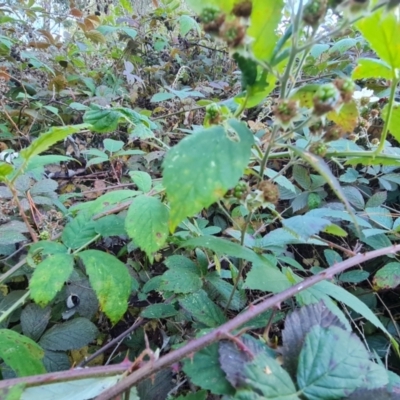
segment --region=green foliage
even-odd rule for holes
[[[307,1],[299,11],[283,0],[214,0],[194,1],[166,0],[89,5],[56,3],[44,6],[41,0],[32,0],[27,4],[4,5],[0,11],[2,65],[0,72],[0,359],[2,398],[41,398],[61,394],[67,398],[95,398],[108,387],[134,382],[129,395],[136,399],[177,399],[200,400],[217,395],[229,399],[397,398],[400,378],[389,370],[397,370],[400,338],[394,294],[400,282],[396,253],[400,221],[397,215],[399,192],[400,118],[398,101],[399,40],[398,1]],[[35,385],[14,386],[10,378],[71,369],[73,365],[85,366],[89,361],[102,369],[75,369],[48,387],[46,376],[35,377]],[[166,357],[179,379],[173,389],[171,369],[146,376],[150,364],[159,369],[159,357]],[[146,379],[137,385],[137,374]]]
[[[79,258],[83,261],[91,284],[98,298],[101,308],[114,324],[117,322],[127,310],[127,303],[129,295],[131,291],[131,282],[132,278],[124,264],[113,256],[97,250],[86,250],[79,253]]]
[[[12,369],[17,376],[27,376],[37,374],[44,373],[45,369],[42,363],[42,359],[44,354],[43,349],[32,340],[11,330],[5,329],[0,329],[0,356],[4,361],[4,363]]]
[[[145,251],[148,257],[152,260],[152,253],[160,249],[165,243],[169,233],[168,226],[168,222],[169,214],[167,208],[163,205],[161,201],[154,197],[138,196],[132,203],[129,208],[125,223],[126,230],[129,235],[141,249]]]
[[[250,151],[253,140],[251,133],[244,125],[235,120],[230,120],[226,126],[213,127],[197,133],[182,140],[179,144],[169,151],[164,162],[164,182],[171,206],[170,219],[170,228],[173,232],[176,227],[185,217],[193,215],[223,197],[227,190],[236,183],[244,171],[250,156]]]

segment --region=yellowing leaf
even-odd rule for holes
[[[125,223],[126,230],[128,234],[141,249],[145,251],[151,261],[153,257],[152,254],[161,248],[165,243],[169,233],[168,224],[169,214],[167,209],[164,204],[162,204],[160,200],[154,197],[142,196],[138,196],[132,203],[129,208]]]
[[[40,305],[43,306],[47,305],[56,295],[62,288],[66,280],[67,281],[73,270],[74,259],[72,255],[64,253],[62,254],[54,254],[50,255],[38,265],[33,274],[29,284],[31,292],[31,296],[34,301]]]
[[[90,283],[97,296],[102,310],[110,319],[113,324],[120,320],[127,309],[128,305],[128,298],[131,292],[132,279],[125,265],[115,257],[102,251],[94,250],[87,250],[79,253],[79,256],[82,260],[86,268],[86,271],[89,276]]]
[[[357,105],[353,99],[351,102],[343,104],[339,111],[332,111],[327,114],[327,118],[331,120],[341,127],[346,132],[353,132],[354,128],[358,125],[358,117],[359,115]]]
[[[103,34],[102,34],[98,31],[94,30],[90,30],[90,31],[85,32],[85,36],[89,39],[95,43],[106,43],[106,39]]]

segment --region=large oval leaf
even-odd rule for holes
[[[132,279],[125,265],[115,257],[107,253],[96,250],[87,250],[78,254],[85,266],[91,285],[95,292],[99,301],[102,310],[110,319],[114,324],[121,318],[126,311],[128,306],[128,300],[131,290],[131,286]]]
[[[226,192],[230,188],[236,184],[247,165],[250,155],[251,147],[254,141],[252,133],[244,124],[232,119],[229,123],[230,127],[216,126],[198,132],[184,139],[167,153],[163,166],[164,170],[164,176],[163,180],[171,206],[170,228],[172,232],[180,222],[187,216],[191,216],[220,199]]]
[[[125,227],[128,234],[141,249],[145,251],[148,257],[152,260],[152,253],[158,250],[164,245],[169,233],[168,224],[169,213],[166,207],[158,198],[145,196],[138,196],[132,203],[129,208],[125,223]]]
[[[57,254],[49,255],[46,259],[39,264],[35,270],[31,279],[30,284],[31,296],[34,301],[42,306],[47,305],[61,289],[66,281],[72,273],[73,269],[74,260],[72,255],[59,253]]]

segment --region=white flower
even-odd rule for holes
[[[373,90],[370,90],[366,88],[364,88],[360,91],[355,91],[353,94],[353,99],[357,100],[355,101],[359,101],[362,99],[368,99],[368,102],[375,102],[379,100],[379,98],[375,96],[372,95],[374,94]]]

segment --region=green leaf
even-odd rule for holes
[[[250,155],[251,147],[254,141],[252,132],[242,123],[233,119],[229,121],[230,127],[214,126],[208,129],[199,131],[185,138],[168,152],[163,163],[164,171],[163,181],[171,206],[170,228],[172,232],[179,223],[187,217],[195,214],[223,197],[227,190],[236,184],[247,165]]]
[[[221,310],[215,303],[211,301],[207,294],[204,290],[199,290],[199,291],[181,298],[179,300],[181,307],[192,315],[194,319],[202,323],[208,327],[216,327],[226,322],[226,318]]]
[[[297,373],[297,380],[300,388],[307,398],[312,400],[321,399],[329,399],[342,398],[355,390],[363,386],[363,382],[368,371],[369,362],[369,354],[358,337],[352,333],[335,326],[325,328],[315,325],[306,336],[305,341],[299,359],[299,363]]]
[[[377,53],[378,57],[384,61],[393,69],[400,68],[400,52],[398,51],[400,47],[400,24],[394,12],[387,13],[380,9],[379,11],[375,12],[367,17],[361,19],[356,25],[357,29],[361,32],[364,37],[369,43],[372,49]]]
[[[32,299],[41,306],[47,305],[56,295],[62,288],[66,280],[67,281],[73,270],[74,260],[73,255],[59,253],[58,254],[50,255],[36,267],[29,284]]]
[[[142,318],[157,319],[166,318],[174,316],[178,314],[178,312],[172,304],[154,304],[145,308],[140,314]]]
[[[365,206],[365,202],[363,197],[360,191],[357,187],[353,186],[344,186],[342,189],[343,192],[350,204],[357,208],[358,209],[363,210]]]
[[[222,238],[211,236],[202,236],[194,238],[188,240],[181,245],[183,247],[204,247],[213,251],[218,254],[222,254],[234,257],[243,259],[254,262],[261,262],[265,259],[258,255],[252,250]]]
[[[201,390],[194,393],[190,393],[184,396],[185,395],[182,395],[176,398],[175,400],[206,400],[207,396],[207,391],[205,390]]]
[[[122,26],[122,27],[118,28],[125,33],[133,39],[137,36],[137,31],[131,28]]]
[[[159,289],[176,293],[191,293],[195,292],[201,288],[203,283],[200,274],[199,270],[195,264],[189,259],[183,256],[172,256],[167,259],[166,264],[169,269],[162,276],[162,282]]]
[[[19,400],[21,399],[24,392],[25,385],[23,384],[14,384],[16,385],[2,389],[0,389],[0,398],[4,400]]]
[[[79,253],[79,257],[83,262],[86,268],[90,283],[98,298],[101,309],[110,319],[113,324],[119,321],[127,310],[128,304],[128,298],[131,292],[131,283],[132,279],[125,265],[115,257],[107,253],[96,250],[87,250]]]
[[[301,165],[295,164],[293,168],[293,177],[296,182],[305,190],[309,190],[311,186],[310,172],[305,168]]]
[[[396,103],[393,106],[388,128],[391,134],[395,137],[397,141],[400,141],[400,104]],[[388,105],[385,105],[382,111],[382,117],[386,122],[388,110]],[[392,165],[396,165],[395,159],[394,161],[393,159]]]
[[[147,172],[139,171],[131,171],[129,174],[133,182],[137,185],[138,189],[146,193],[150,191],[152,185],[152,181],[151,177]]]
[[[358,65],[353,71],[352,76],[353,79],[379,78],[387,79],[389,80],[393,78],[393,73],[391,68],[386,62],[379,59],[363,58],[357,59]]]
[[[157,93],[153,95],[150,101],[152,103],[154,103],[169,100],[175,97],[176,97],[176,95],[172,93],[166,92],[160,92],[162,93]]]
[[[122,116],[120,112],[113,109],[107,109],[91,103],[90,110],[86,111],[83,117],[84,122],[92,125],[91,129],[96,132],[102,133],[106,133],[114,131],[118,128],[118,124]]]
[[[366,207],[365,209],[365,213],[367,214],[371,221],[375,222],[378,226],[382,228],[391,229],[393,225],[393,218],[390,212],[386,208],[382,207]]]
[[[258,290],[275,293],[278,293],[292,286],[292,284],[290,281],[275,265],[267,263],[268,262],[262,263],[258,262],[253,264],[251,268],[246,277],[244,284],[244,288],[254,290]]]
[[[326,233],[336,236],[342,237],[346,237],[348,234],[344,229],[339,226],[335,224],[331,224],[329,225],[323,229],[323,232]]]
[[[341,54],[353,47],[357,45],[358,41],[357,39],[351,38],[346,38],[339,40],[333,44],[333,46],[329,48],[329,53],[331,54],[337,52]],[[316,58],[315,55],[314,58]]]
[[[124,142],[111,139],[108,138],[103,141],[104,146],[104,150],[109,151],[107,152],[113,153],[117,152],[123,148],[124,144]]]
[[[95,231],[96,222],[91,220],[88,214],[80,214],[65,226],[62,235],[62,240],[65,246],[73,250],[75,250],[89,243],[93,239],[97,236],[96,229]]]
[[[318,283],[311,289],[316,290],[321,293],[329,296],[340,302],[345,304],[361,315],[375,326],[383,331],[387,336],[391,338],[390,334],[386,328],[369,307],[355,296],[343,288],[330,282],[326,281],[323,281]],[[309,290],[307,288],[306,292]]]
[[[163,247],[169,234],[168,225],[168,221],[169,215],[168,210],[162,202],[158,198],[146,196],[138,196],[129,207],[125,222],[125,227],[128,234],[143,251],[145,251],[147,256],[152,260],[152,253]]]
[[[63,351],[79,349],[87,345],[97,337],[98,333],[98,329],[92,322],[85,318],[79,317],[70,321],[55,325],[47,331],[45,333],[40,340],[39,343],[45,349],[56,351]]]
[[[184,360],[183,370],[194,384],[208,390],[215,394],[224,395],[222,394],[230,395],[234,394],[234,390],[227,380],[223,371],[220,366],[219,359],[218,344],[215,343],[199,351],[192,357]]]
[[[181,36],[185,36],[191,29],[195,30],[199,36],[201,31],[199,25],[194,18],[193,18],[188,15],[182,15],[179,19],[179,27]]]
[[[46,371],[41,360],[44,355],[43,349],[31,339],[22,335],[21,335],[14,331],[6,329],[0,329],[0,358],[2,358],[5,364],[11,368],[15,372],[18,377],[26,376],[45,373]]]
[[[282,221],[284,228],[289,230],[293,235],[303,238],[305,240],[309,239],[312,236],[317,234],[332,223],[327,219],[320,218],[316,217],[312,217],[308,215],[302,215],[289,218]]]
[[[207,274],[206,278],[209,283],[214,288],[218,295],[215,300],[219,303],[225,308],[231,296],[232,292],[235,292],[230,302],[229,309],[233,310],[238,311],[242,310],[246,305],[247,301],[246,294],[244,290],[234,290],[234,286],[221,278],[217,272]]]
[[[31,159],[32,157],[36,156],[45,151],[53,145],[58,142],[64,139],[68,136],[90,127],[90,124],[81,124],[77,125],[58,127],[53,127],[47,132],[42,134],[36,139],[31,143],[31,145],[24,149],[20,153],[21,157],[27,160]]]
[[[284,4],[283,0],[265,0],[261,1],[254,1],[253,4],[250,20],[250,25],[246,32],[248,36],[254,39],[251,44],[254,56],[258,59],[268,62],[271,60],[277,40],[276,29],[281,21]]]
[[[42,256],[44,255],[62,253],[67,253],[68,249],[62,244],[57,242],[49,241],[38,241],[40,242],[33,243],[30,245],[29,250],[29,254],[32,255],[36,254],[38,251]]]
[[[254,359],[254,360],[244,365],[242,373],[246,383],[246,387],[249,386],[254,391],[263,395],[263,398],[268,399],[296,400],[300,399],[296,394],[297,391],[294,384],[289,375],[274,358],[270,357],[263,353],[259,353]]]
[[[18,243],[27,240],[27,238],[23,235],[17,231],[15,230],[10,229],[10,224],[6,224],[0,227],[0,245],[8,245]]]
[[[13,173],[14,168],[13,165],[0,161],[0,181],[4,181],[8,174],[9,175],[12,171]]]
[[[95,221],[95,231],[103,237],[118,236],[126,235],[125,224],[125,220],[122,216],[116,215],[108,215],[100,219]]]
[[[390,262],[382,268],[377,271],[373,279],[374,290],[378,291],[384,289],[391,289],[397,287],[400,283],[400,263],[396,262]]]
[[[336,326],[347,330],[345,325],[341,322],[337,316],[330,311],[326,303],[320,300],[319,302],[302,307],[290,313],[285,320],[285,328],[282,332],[282,337],[283,343],[282,350],[283,360],[286,370],[290,373],[292,377],[296,377],[296,371],[298,364],[298,360],[306,335],[311,331],[312,327],[317,325],[326,328],[332,326]]]
[[[23,310],[20,317],[22,331],[24,335],[30,338],[35,341],[39,339],[42,334],[47,326],[48,322],[50,321],[51,311],[50,307],[43,308],[35,304],[31,303],[26,306]]]
[[[93,215],[97,213],[103,212],[119,203],[129,200],[142,192],[131,190],[116,190],[105,194],[101,196],[94,201],[86,202],[70,207],[68,211],[73,212],[84,210],[87,210],[88,217]]]

